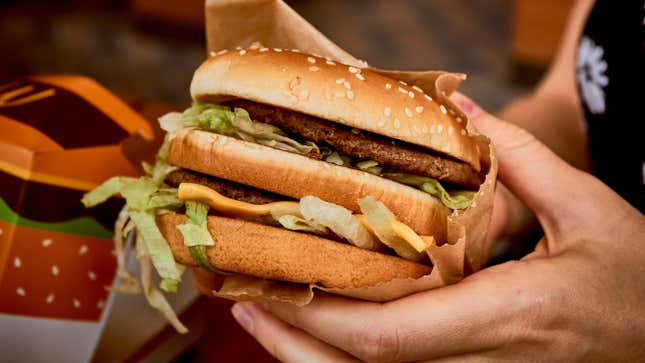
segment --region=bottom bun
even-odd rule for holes
[[[214,246],[207,248],[207,255],[211,265],[220,270],[239,273],[266,279],[311,284],[332,288],[352,288],[373,286],[400,278],[418,278],[431,272],[431,267],[392,256],[361,249],[356,247],[312,235],[264,225],[243,220],[214,216],[208,216],[208,229],[215,242]],[[176,227],[186,222],[186,216],[170,213],[158,217],[157,224],[172,249],[176,261],[183,264],[197,266],[183,240],[183,236]]]

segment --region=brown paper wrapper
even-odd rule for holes
[[[213,295],[234,300],[274,300],[306,305],[313,299],[315,289],[350,297],[373,301],[387,301],[422,291],[458,282],[467,275],[483,267],[487,260],[490,249],[486,238],[491,215],[497,169],[497,164],[489,139],[480,134],[468,123],[467,128],[476,139],[482,156],[480,161],[486,177],[468,209],[454,211],[447,219],[447,242],[441,246],[431,246],[427,251],[433,266],[431,273],[418,279],[397,279],[376,286],[346,289],[331,289],[316,285],[308,285],[264,280],[252,277],[232,274],[222,277],[218,284],[207,288]],[[297,49],[309,53],[326,57],[350,65],[366,67],[366,63],[355,58],[332,42],[281,0],[207,0],[205,11],[208,55],[220,50],[251,46],[254,42],[272,48]],[[455,90],[466,75],[435,71],[415,72],[369,68],[374,71],[419,87],[439,102],[466,120],[467,116],[448,98]]]

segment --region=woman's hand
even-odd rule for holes
[[[512,261],[483,270],[454,285],[417,294],[386,303],[372,303],[319,293],[311,304],[301,308],[283,303],[238,303],[233,308],[233,314],[241,325],[278,359],[288,362],[349,361],[358,359],[371,362],[414,361],[460,362],[505,361],[514,362],[643,361],[645,354],[645,217],[594,177],[569,166],[524,130],[498,120],[462,99],[478,129],[491,138],[496,148],[499,164],[499,179],[535,213],[545,233],[534,252],[519,261]]]

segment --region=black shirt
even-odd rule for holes
[[[597,0],[589,16],[579,42],[576,68],[577,82],[589,136],[592,172],[600,179],[643,213],[645,209],[645,102],[645,0]]]

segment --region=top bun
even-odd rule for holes
[[[240,98],[289,109],[420,146],[434,150],[470,164],[475,170],[480,171],[480,156],[475,142],[466,129],[466,121],[417,87],[379,74],[367,68],[358,68],[320,57],[277,48],[250,48],[233,51],[222,51],[205,61],[195,72],[191,85],[191,95],[195,100],[219,102],[235,98]]]

